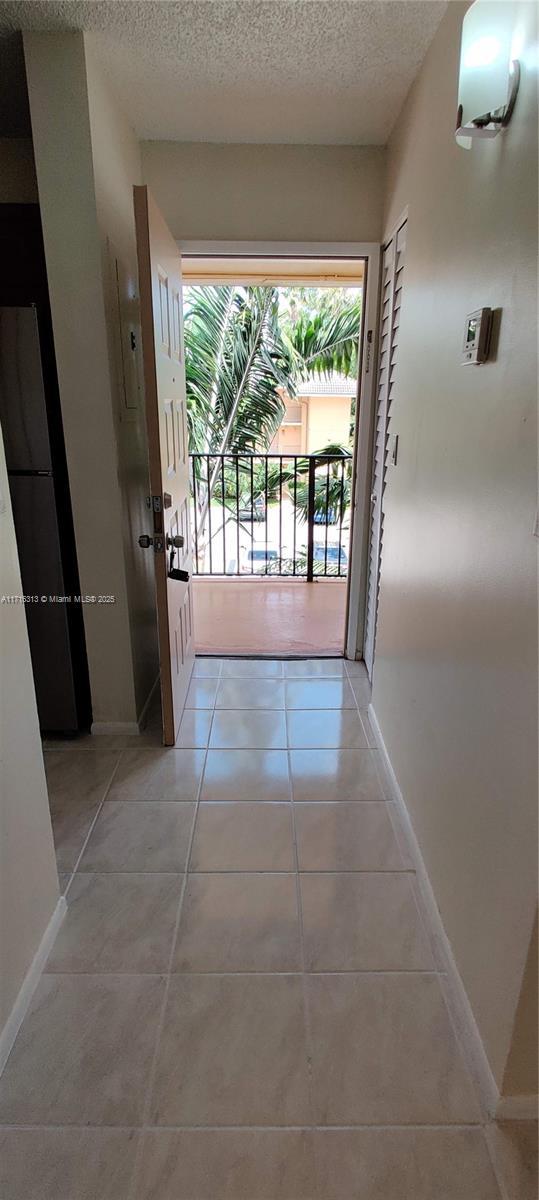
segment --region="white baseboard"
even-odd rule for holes
[[[156,690],[160,684],[160,674],[159,671],[149,692],[146,700],[138,717],[138,726],[140,732],[144,727],[145,721],[147,713],[153,699]]]
[[[539,1098],[535,1095],[515,1095],[513,1096],[501,1096],[497,1105],[495,1115],[497,1120],[502,1121],[533,1120],[537,1121],[538,1117]]]
[[[97,721],[92,723],[91,728],[91,734],[96,736],[103,735],[107,735],[138,736],[143,729],[147,712],[151,703],[156,689],[159,685],[160,679],[160,674],[158,673],[139,715],[136,722],[103,722]]]
[[[91,734],[96,736],[108,734],[130,736],[138,736],[140,732],[138,722],[93,722],[91,726]]]
[[[10,1014],[0,1035],[0,1075],[3,1070],[15,1041],[21,1025],[29,1007],[47,959],[67,909],[66,899],[63,895],[59,900],[49,921],[33,960],[22,984]]]
[[[388,753],[374,708],[369,705],[369,718],[388,779],[392,798],[400,818],[417,877],[417,882],[425,908],[425,914],[435,937],[438,954],[443,961],[442,970],[446,972],[449,986],[446,997],[453,1021],[460,1037],[472,1075],[479,1093],[479,1098],[485,1115],[491,1118],[495,1117],[500,1103],[500,1093],[489,1063],[482,1039],[448,939],[411,819]]]

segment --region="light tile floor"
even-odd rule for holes
[[[533,1149],[528,1126],[521,1135],[486,1132],[466,1064],[454,1032],[412,868],[384,783],[367,716],[369,691],[363,666],[338,660],[277,662],[197,659],[177,749],[160,749],[158,716],[134,749],[132,739],[95,739],[45,749],[58,860],[69,909],[0,1083],[0,1200],[501,1200],[489,1153],[502,1141],[516,1190],[503,1200],[528,1200],[533,1188]]]

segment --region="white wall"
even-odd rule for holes
[[[419,841],[441,913],[498,1085],[502,1087],[535,914],[537,873],[537,608],[534,525],[536,508],[536,355],[537,151],[534,4],[515,4],[513,14],[524,39],[522,87],[510,129],[496,140],[477,143],[468,152],[454,142],[460,26],[466,5],[450,4],[389,143],[386,231],[409,205],[403,309],[401,314],[397,384],[391,431],[399,434],[398,467],[389,469],[373,705]],[[486,304],[501,311],[499,341],[491,362],[479,368],[459,366],[465,314]],[[520,1090],[512,1070],[511,1091]],[[528,1056],[538,1057],[531,1041]]]
[[[0,1033],[5,1024],[58,901],[59,891],[40,736],[24,605],[1,603],[0,608],[0,997]],[[22,588],[2,437],[0,431],[0,596],[21,596]]]
[[[101,85],[82,33],[24,34],[25,54],[37,174],[81,587],[83,593],[115,595],[114,605],[85,605],[84,613],[94,724],[118,723],[134,728],[153,669],[149,660],[155,652],[155,632],[149,655],[141,648],[138,623],[142,609],[151,625],[147,579],[138,575],[125,546],[127,538],[140,532],[132,494],[142,489],[144,442],[140,421],[132,432],[117,436],[117,380],[113,364],[105,298],[107,291],[105,240],[110,230],[122,254],[132,255],[129,197],[131,173],[139,174],[138,157],[131,133]],[[140,582],[140,599],[135,593]]]
[[[123,284],[129,296],[124,299],[130,308],[129,318],[139,332],[138,301],[138,275],[133,200],[133,185],[141,182],[140,147],[133,130],[104,79],[90,39],[85,35],[85,43],[90,125],[97,215],[100,232],[111,382],[113,396],[122,502],[124,554],[137,715],[141,713],[158,673],[157,628],[153,555],[138,547],[138,535],[148,530],[149,520],[146,498],[148,491],[148,459],[142,378],[140,370],[140,399],[137,409],[127,414],[122,406],[120,357],[118,340],[122,335],[118,320],[118,310],[112,275],[113,259],[116,255],[124,268]],[[130,354],[130,345],[124,345],[123,354]]]
[[[143,178],[150,188],[174,236],[180,240],[378,241],[382,232],[383,189],[385,153],[383,147],[207,144],[163,142],[142,142]]]

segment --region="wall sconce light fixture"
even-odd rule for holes
[[[476,0],[464,16],[462,29],[456,134],[458,139],[494,137],[510,123],[520,83],[520,66],[515,36],[515,5],[509,0]]]

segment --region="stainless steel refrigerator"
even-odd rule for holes
[[[66,549],[62,544],[62,522],[59,508],[64,501],[55,473],[43,376],[37,314],[35,306],[0,307],[0,422],[4,441],[24,596],[28,598],[25,604],[40,726],[43,732],[76,733],[88,720],[81,710],[80,682],[77,678],[78,644],[77,625],[82,629],[82,616],[72,612],[75,599],[66,588]]]

